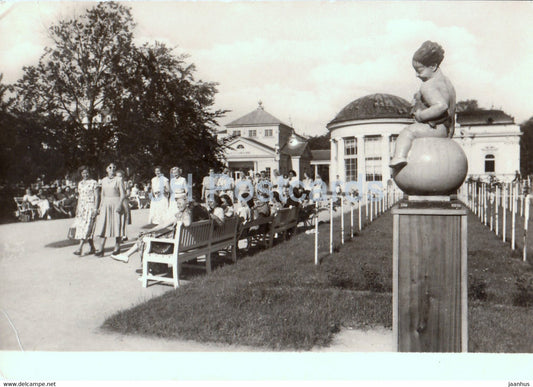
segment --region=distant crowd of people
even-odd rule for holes
[[[49,188],[40,188],[36,191],[31,188],[27,188],[23,197],[23,202],[36,209],[40,218],[45,219],[50,219],[58,217],[73,217],[75,213],[77,202],[77,198],[78,194],[76,189],[72,189],[69,185],[64,186],[52,186]]]
[[[276,170],[271,177],[264,171],[254,174],[241,172],[238,179],[234,179],[228,168],[218,173],[212,168],[202,181],[201,194],[196,199],[192,192],[192,188],[183,175],[183,170],[178,167],[170,168],[169,179],[164,174],[162,168],[157,165],[154,169],[154,177],[141,190],[138,185],[124,180],[124,172],[117,169],[116,164],[112,163],[105,168],[107,175],[99,181],[92,179],[88,167],[80,167],[81,179],[76,190],[78,195],[74,227],[74,239],[79,240],[79,245],[73,254],[103,256],[105,244],[110,237],[114,242],[114,247],[111,257],[117,260],[127,262],[132,254],[143,248],[143,236],[159,236],[173,231],[178,223],[188,226],[191,222],[204,219],[213,219],[217,225],[222,225],[228,217],[238,216],[244,224],[260,217],[274,215],[282,208],[305,205],[326,186],[319,177],[314,179],[306,173],[300,182],[295,171],[289,171],[286,176],[280,175]],[[121,253],[121,244],[127,237],[127,227],[131,222],[131,204],[138,200],[138,208],[149,207],[148,223],[153,224],[151,228],[141,234],[138,239],[128,251]],[[83,252],[85,244],[89,245],[89,251]],[[141,198],[146,199],[147,203],[141,203]]]

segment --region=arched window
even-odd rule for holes
[[[495,172],[495,157],[493,154],[489,154],[485,156],[485,172]]]
[[[241,144],[240,144],[235,148],[240,149],[244,149],[244,146]]]

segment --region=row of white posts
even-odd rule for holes
[[[354,211],[357,211],[357,228],[360,232],[364,226],[372,222],[380,215],[391,208],[397,202],[402,198],[403,194],[397,187],[379,192],[369,192],[360,196],[355,196],[348,198],[342,194],[336,198],[330,197],[327,202],[329,213],[330,232],[329,239],[329,253],[333,254],[333,238],[334,234],[333,230],[334,226],[333,216],[334,212],[334,204],[340,200],[340,206],[341,214],[340,218],[341,226],[340,230],[341,234],[341,244],[345,244],[345,208],[349,209],[350,214],[349,237],[353,238],[356,227],[354,217]],[[315,228],[314,232],[315,236],[315,263],[317,266],[319,262],[318,251],[318,216],[320,205],[318,201],[315,204]],[[363,207],[365,210],[363,215],[362,211]]]
[[[523,191],[524,185],[517,182],[513,183],[505,183],[500,186],[494,185],[491,190],[490,184],[484,183],[468,182],[462,186],[459,194],[462,200],[479,218],[482,223],[487,226],[499,236],[501,231],[502,240],[505,242],[507,237],[507,210],[509,210],[511,217],[511,249],[516,250],[516,234],[517,216],[519,222],[523,222],[523,261],[527,261],[527,238],[531,195]],[[502,210],[500,215],[500,206]]]

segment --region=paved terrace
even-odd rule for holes
[[[59,219],[0,225],[0,351],[20,351],[15,329],[24,351],[208,351],[212,352],[243,351],[265,351],[256,348],[145,337],[121,335],[102,331],[99,327],[107,317],[120,310],[129,308],[172,289],[168,286],[158,285],[143,288],[135,272],[140,266],[139,256],[135,254],[127,265],[109,258],[114,242],[108,240],[105,257],[99,258],[93,256],[79,257],[73,254],[76,247],[74,243],[66,239],[67,231],[73,219]],[[380,329],[371,331],[346,330],[338,334],[332,346],[325,348],[317,348],[312,352],[369,352],[392,351],[393,345],[391,330]],[[128,230],[129,237],[135,237],[147,222],[149,210],[133,210],[133,223]],[[321,217],[328,218],[329,212],[322,212]]]

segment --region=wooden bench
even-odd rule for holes
[[[273,221],[269,231],[269,247],[272,247],[274,242],[274,238],[276,234],[283,237],[284,239],[288,239],[296,229],[298,224],[299,218],[298,219],[300,208],[298,207],[291,207],[289,208],[284,208],[278,211]]]
[[[262,216],[254,220],[245,224],[241,224],[240,228],[239,228],[237,240],[239,241],[245,239],[247,240],[247,250],[253,241],[260,242],[266,247],[268,247],[267,238],[270,232],[271,225],[275,217],[276,216],[270,216],[266,217]]]
[[[205,269],[209,274],[212,270],[211,263],[211,254],[220,250],[231,249],[232,258],[236,262],[237,235],[237,229],[239,222],[239,218],[235,217],[224,220],[224,225],[218,226],[213,220],[206,220],[195,222],[188,227],[178,226],[175,234],[175,238],[171,239],[167,238],[145,238],[146,247],[143,253],[143,266],[142,281],[143,287],[147,287],[149,280],[172,283],[175,288],[179,286],[179,276],[182,265],[187,262],[194,260],[205,255],[206,258]],[[161,274],[149,273],[149,263],[162,263],[172,266],[172,277],[166,277],[166,273]],[[160,243],[166,244],[172,246],[172,251],[167,254],[162,254],[153,250],[153,245]]]

